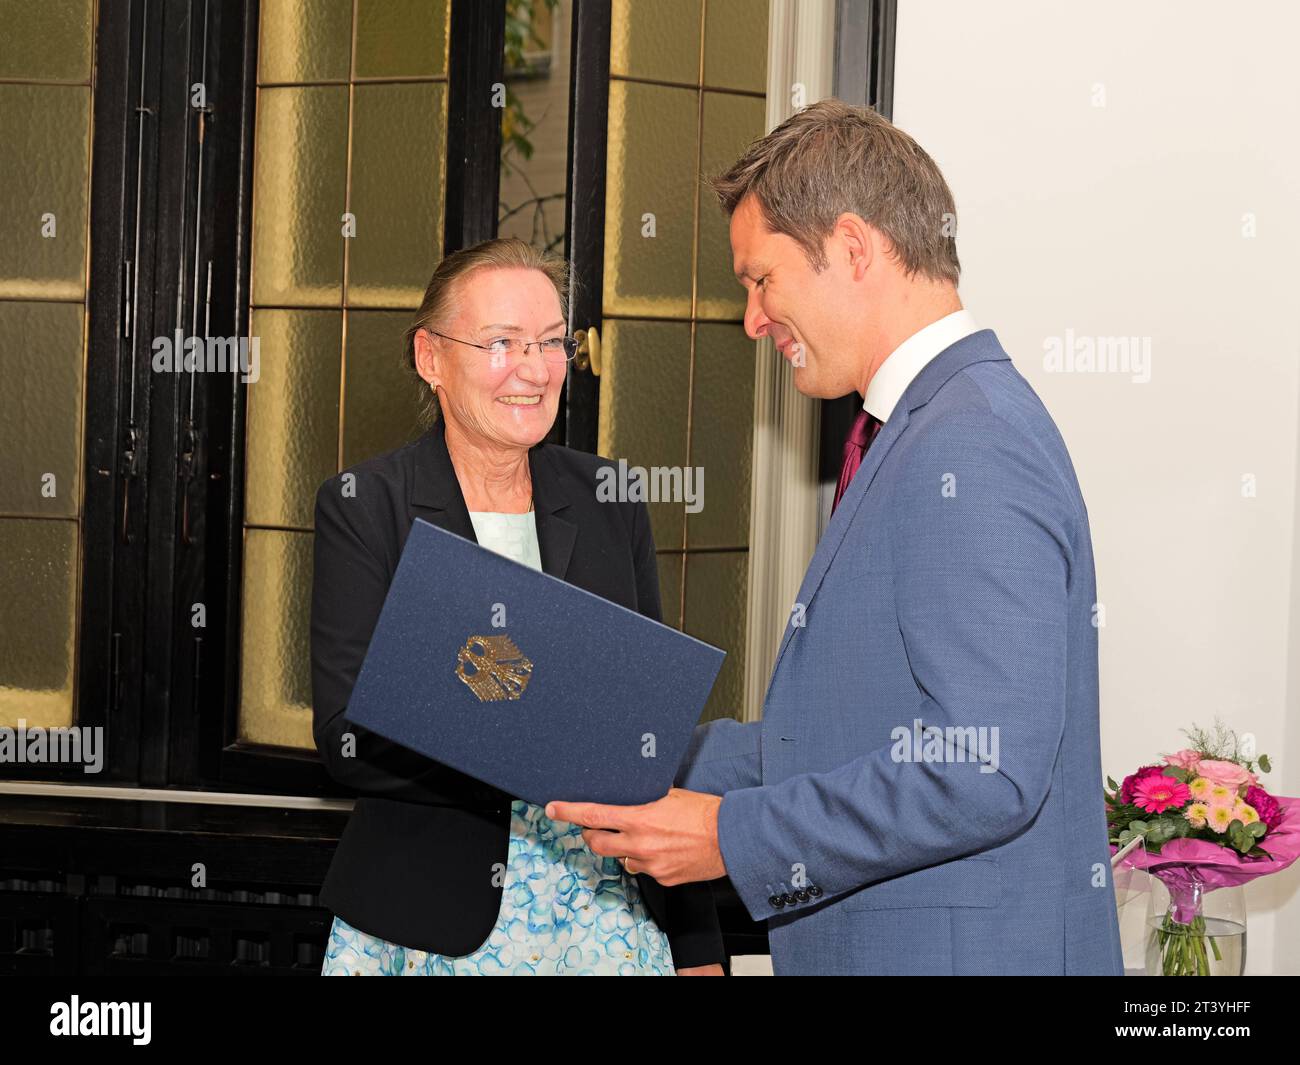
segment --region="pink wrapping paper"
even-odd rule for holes
[[[1281,821],[1259,842],[1272,858],[1246,858],[1234,849],[1205,840],[1191,839],[1176,839],[1163,844],[1159,855],[1139,849],[1126,856],[1124,864],[1149,871],[1165,884],[1175,902],[1175,921],[1188,924],[1194,915],[1197,884],[1201,894],[1222,887],[1244,884],[1257,877],[1285,870],[1300,857],[1300,798],[1274,796],[1282,810]],[[1112,844],[1112,853],[1119,849]]]

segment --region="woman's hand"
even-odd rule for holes
[[[714,964],[676,969],[676,976],[724,976],[723,968],[719,962]]]

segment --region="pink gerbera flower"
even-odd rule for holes
[[[1124,778],[1119,791],[1119,798],[1122,803],[1131,804],[1133,800],[1135,786],[1138,781],[1151,777],[1162,777],[1165,766],[1161,765],[1150,765],[1139,768],[1135,773]]]
[[[1138,780],[1133,787],[1133,803],[1147,812],[1159,814],[1170,808],[1183,807],[1191,798],[1191,793],[1187,785],[1170,777],[1151,775]]]

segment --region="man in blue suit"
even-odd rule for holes
[[[713,184],[730,219],[735,271],[748,292],[745,326],[751,337],[769,336],[792,365],[795,387],[811,397],[863,396],[863,407],[848,441],[834,512],[808,569],[779,649],[759,724],[720,720],[698,728],[674,791],[641,808],[553,803],[547,813],[585,826],[590,847],[668,885],[728,875],[753,918],[766,920],[777,974],[1120,974],[1122,965],[1101,793],[1095,577],[1087,513],[1065,444],[1049,414],[989,329],[979,329],[958,298],[953,199],[936,165],[911,138],[872,111],[826,100],[804,110],[762,139]]]

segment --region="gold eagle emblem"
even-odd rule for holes
[[[456,673],[480,701],[516,700],[520,698],[531,676],[533,663],[525,657],[509,636],[504,634],[496,636],[472,635],[458,654]]]

